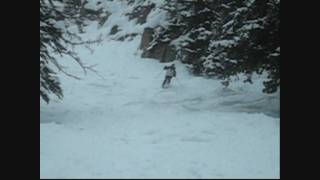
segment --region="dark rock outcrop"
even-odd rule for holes
[[[173,46],[170,46],[170,42],[164,42],[158,43],[154,45],[151,44],[153,40],[154,33],[155,33],[153,28],[145,28],[144,32],[143,32],[140,48],[143,51],[142,56],[144,58],[152,58],[160,60],[160,62],[170,62],[176,59],[176,52]]]
[[[114,25],[111,30],[109,34],[109,35],[113,35],[120,31],[119,26],[118,25]]]
[[[134,9],[132,13],[125,14],[129,17],[129,20],[136,19],[137,19],[137,24],[144,24],[146,21],[147,17],[153,8],[155,8],[155,4],[150,4],[152,5],[144,6],[139,6]]]
[[[139,48],[143,50],[145,50],[150,46],[150,42],[152,42],[153,38],[154,31],[153,28],[145,28],[142,36],[141,43]]]
[[[115,40],[122,41],[123,41],[127,39],[130,41],[131,40],[139,34],[136,33],[130,33],[132,34],[127,34],[123,36],[122,36]]]

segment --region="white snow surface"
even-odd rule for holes
[[[85,76],[77,64],[67,58],[61,58],[61,62],[68,67],[68,71],[82,77],[80,81],[59,74],[64,92],[64,100],[59,100],[53,96],[50,104],[46,104],[41,100],[40,117],[40,178],[279,178],[280,169],[279,164],[279,94],[266,95],[261,92],[263,76],[254,76],[255,84],[244,84],[240,81],[232,83],[229,88],[223,88],[219,81],[190,75],[184,65],[176,61],[177,71],[177,78],[172,80],[172,86],[167,89],[162,89],[161,84],[164,77],[163,64],[153,59],[141,59],[138,49],[142,35],[138,35],[131,41],[114,41],[107,38],[99,45],[90,45],[94,52],[89,51],[82,47],[76,49],[85,63],[91,65],[96,64],[95,69],[99,72],[100,76],[90,72]],[[110,27],[101,28],[99,33],[92,27],[88,27],[84,38],[91,38],[99,34],[107,34]]]

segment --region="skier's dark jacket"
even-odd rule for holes
[[[168,70],[166,72],[166,76],[168,76],[173,77],[171,76],[176,77],[176,73],[175,66],[166,66],[165,65],[164,70]]]

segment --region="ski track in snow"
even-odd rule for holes
[[[269,103],[273,100],[274,96],[264,95],[252,85],[237,83],[227,89],[222,88],[219,81],[190,76],[182,64],[176,62],[177,70],[177,79],[173,79],[171,87],[167,89],[160,89],[165,73],[161,70],[164,65],[152,59],[141,59],[136,51],[141,37],[137,36],[133,41],[118,42],[105,40],[101,45],[96,46],[93,54],[80,48],[78,53],[90,64],[97,64],[96,69],[105,78],[104,80],[90,72],[87,76],[83,76],[80,68],[71,61],[64,61],[70,71],[84,77],[79,81],[60,75],[65,97],[61,102],[54,97],[49,106],[41,102],[40,145],[40,178],[279,178],[279,119]],[[269,107],[273,117],[264,114]]]

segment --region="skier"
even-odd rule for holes
[[[162,87],[165,88],[167,84],[168,85],[169,85],[171,81],[172,77],[176,77],[176,73],[175,64],[170,65],[172,66],[166,66],[165,65],[164,70],[166,70],[166,75],[164,80],[162,84]]]
[[[253,84],[252,79],[252,75],[250,71],[246,71],[245,74],[247,78],[247,79],[243,81],[244,83],[249,82],[251,84]]]

